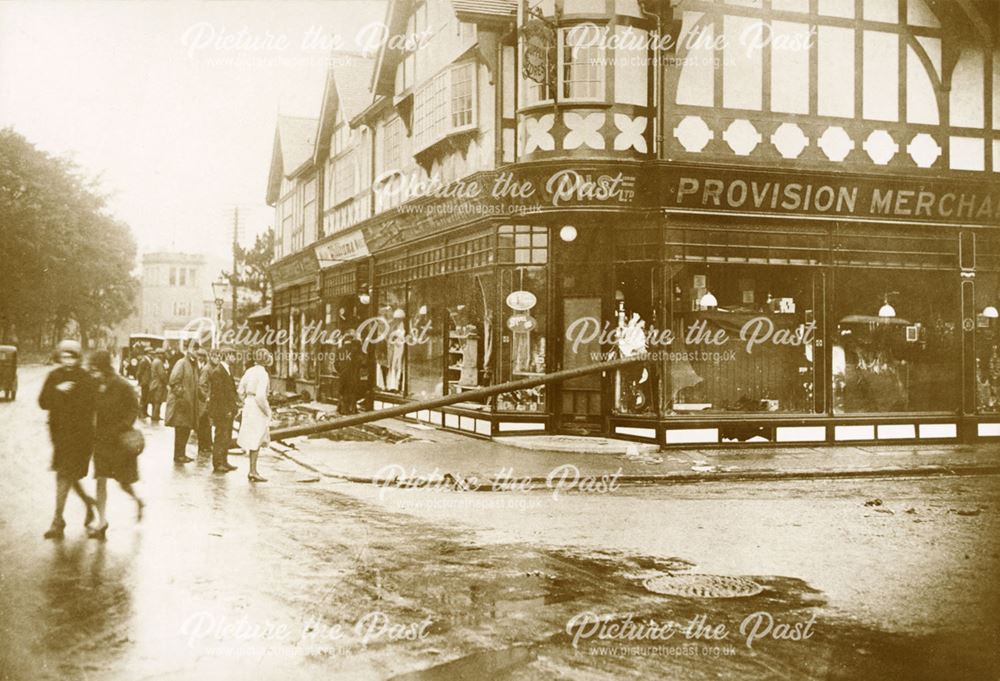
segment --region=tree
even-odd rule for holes
[[[274,233],[273,228],[268,228],[265,232],[258,234],[252,247],[248,248],[236,245],[236,255],[237,273],[234,277],[230,272],[223,272],[224,277],[234,286],[251,291],[260,295],[260,301],[251,305],[252,309],[241,309],[238,317],[243,318],[257,308],[268,304],[270,293],[268,267],[272,260],[274,240]]]
[[[42,342],[60,334],[70,320],[78,324],[83,340],[104,326],[114,324],[132,313],[137,282],[131,273],[135,263],[136,245],[129,228],[106,213],[106,198],[98,192],[95,182],[84,177],[74,163],[42,152],[11,128],[0,130],[0,314],[0,339]]]

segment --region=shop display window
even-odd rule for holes
[[[501,317],[498,321],[501,334],[501,346],[499,350],[499,382],[504,382],[540,376],[546,374],[546,348],[547,300],[546,267],[522,267],[501,269],[500,304]],[[536,413],[545,411],[545,386],[531,388],[498,395],[495,404],[497,410]]]
[[[904,270],[841,269],[835,271],[833,293],[833,327],[831,370],[835,414],[936,411],[957,410],[960,380],[958,288],[953,273]]]
[[[406,288],[402,286],[383,289],[379,293],[377,316],[380,318],[382,331],[380,340],[373,345],[375,372],[375,388],[380,391],[402,393],[406,379],[404,356],[406,347],[404,342],[407,322],[406,305]]]
[[[977,407],[979,413],[995,414],[1000,413],[1000,317],[1000,273],[978,273],[975,280],[975,297],[976,325],[975,338],[976,356],[975,360]]]
[[[408,371],[407,395],[415,399],[424,399],[444,395],[443,366],[446,319],[446,295],[447,287],[442,279],[422,279],[411,283],[409,287],[406,328],[410,336],[391,334],[388,345],[390,354],[405,353]],[[392,315],[397,319],[398,311],[394,310]]]
[[[665,371],[663,400],[665,414],[694,415],[701,413],[811,413],[814,409],[814,357],[816,337],[814,278],[812,270],[790,266],[678,264],[669,266],[667,274],[671,299],[673,340],[662,365]]]
[[[656,269],[652,263],[629,263],[616,265],[613,317],[611,321],[615,331],[613,337],[615,358],[624,358],[657,350],[649,346],[650,332],[658,325],[655,304]],[[617,370],[613,378],[614,410],[616,414],[651,416],[656,415],[656,393],[658,377],[657,362],[652,360]]]
[[[449,393],[462,392],[490,384],[493,361],[493,345],[495,334],[495,326],[490,302],[494,293],[494,276],[490,273],[463,273],[449,276],[446,288],[448,297],[447,310],[448,315],[447,334],[447,381]]]

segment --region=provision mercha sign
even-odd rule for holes
[[[367,256],[369,251],[363,232],[356,231],[349,234],[338,236],[328,241],[317,244],[315,248],[316,257],[321,267],[325,267]]]
[[[917,183],[889,178],[879,180],[829,179],[805,180],[777,175],[757,177],[731,173],[713,174],[681,174],[673,179],[664,208],[722,209],[726,210],[846,216],[952,221],[1000,224],[1000,191],[995,187],[968,185],[939,186],[935,183]]]
[[[978,178],[960,179],[858,176],[846,173],[776,171],[734,167],[707,167],[661,162],[587,162],[570,165],[565,162],[512,165],[496,171],[480,173],[449,184],[437,178],[404,178],[384,190],[393,192],[403,205],[368,222],[363,231],[371,252],[486,217],[519,219],[530,214],[560,210],[629,210],[675,212],[722,212],[897,220],[913,222],[978,224],[1000,226],[1000,182],[988,182]]]

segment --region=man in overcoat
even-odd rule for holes
[[[197,342],[191,341],[184,356],[176,362],[171,372],[168,385],[169,391],[166,408],[166,425],[175,429],[173,458],[175,463],[187,463],[193,461],[186,453],[186,446],[192,430],[198,426],[199,404],[199,373],[196,355],[198,348]]]

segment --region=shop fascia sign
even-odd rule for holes
[[[319,265],[315,251],[311,249],[306,249],[272,265],[269,269],[273,286],[278,287],[298,282],[306,277],[314,275],[319,271]]]
[[[484,218],[530,219],[531,214],[556,210],[623,209],[770,215],[785,215],[993,225],[1000,225],[1000,183],[990,183],[977,179],[867,177],[818,171],[794,172],[741,168],[705,167],[668,163],[624,163],[609,161],[573,165],[527,164],[475,175],[452,183],[413,176],[397,187],[413,198],[381,219],[377,218],[364,230],[368,245],[373,251]]]
[[[929,222],[955,222],[1000,226],[1000,184],[942,179],[919,180],[893,177],[863,178],[815,173],[792,174],[746,170],[694,169],[670,169],[658,173],[659,188],[649,193],[662,197],[660,207],[667,213],[681,209],[700,211],[749,212],[765,214],[790,214]]]
[[[349,234],[339,236],[329,241],[319,244],[315,248],[315,255],[320,267],[331,267],[337,264],[368,256],[369,252],[363,231],[356,231]]]

